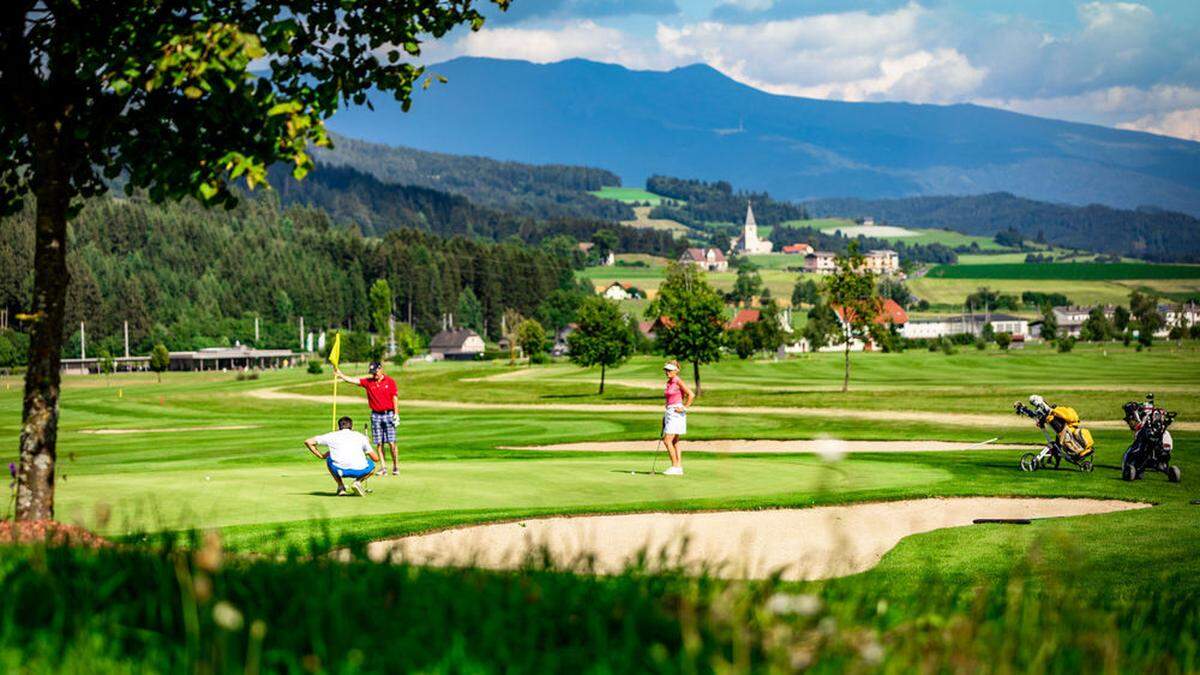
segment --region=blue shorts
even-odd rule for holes
[[[371,420],[372,440],[377,445],[396,442],[396,428],[395,417],[391,411],[385,412],[379,412],[371,411]]]
[[[375,469],[375,464],[369,457],[367,460],[367,467],[359,469],[347,469],[337,466],[333,461],[331,457],[326,457],[326,464],[330,471],[342,477],[354,478],[357,479],[370,475]]]

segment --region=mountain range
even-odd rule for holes
[[[420,149],[533,163],[584,165],[611,170],[627,185],[640,185],[653,174],[733,182],[745,189],[769,191],[775,198],[799,200],[833,197],[882,198],[1008,192],[1021,197],[1067,204],[1100,204],[1123,208],[1150,206],[1200,215],[1200,143],[1143,133],[1035,117],[974,105],[934,105],[826,101],[771,94],[740,83],[707,66],[697,65],[666,71],[640,71],[578,59],[546,64],[465,56],[429,68],[448,81],[417,92],[411,111],[405,114],[387,95],[372,96],[373,108],[357,105],[338,113],[329,123],[333,131],[359,139]]]

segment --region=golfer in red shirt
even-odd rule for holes
[[[383,450],[385,443],[389,448],[393,466],[391,475],[398,476],[398,465],[396,435],[398,416],[398,389],[395,381],[384,373],[383,364],[373,361],[368,367],[369,377],[358,379],[348,377],[335,367],[335,374],[343,381],[363,387],[367,393],[368,403],[371,410],[371,422],[372,436],[382,463],[384,457]],[[380,477],[388,474],[385,467],[379,473]]]

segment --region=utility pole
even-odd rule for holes
[[[129,339],[128,322],[124,320],[123,324],[124,340],[124,355],[127,360],[130,356],[129,343]]]
[[[255,315],[254,324],[255,346],[257,346],[260,340],[259,317]]]
[[[80,335],[81,355],[81,359],[86,359],[86,347],[85,328],[85,324],[81,320],[80,325]]]
[[[299,329],[300,351],[305,351],[305,339],[304,324],[304,320],[303,316],[299,316]]]

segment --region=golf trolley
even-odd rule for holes
[[[1032,409],[1017,401],[1013,406],[1016,414],[1025,416],[1037,421],[1046,441],[1045,446],[1038,452],[1026,452],[1020,459],[1020,468],[1027,472],[1051,468],[1058,469],[1064,459],[1075,466],[1082,472],[1089,473],[1094,470],[1092,454],[1090,450],[1090,433],[1086,442],[1082,435],[1085,431],[1076,426],[1057,429],[1058,435],[1052,435],[1046,428],[1046,420],[1049,410],[1038,410]]]
[[[1173,447],[1173,441],[1168,429],[1176,417],[1176,413],[1155,407],[1153,394],[1148,394],[1145,403],[1129,402],[1122,407],[1125,413],[1124,421],[1134,433],[1134,440],[1123,456],[1122,467],[1122,478],[1127,481],[1139,480],[1145,470],[1152,470],[1164,473],[1170,482],[1177,483],[1181,481],[1181,471],[1179,467],[1170,464]]]

